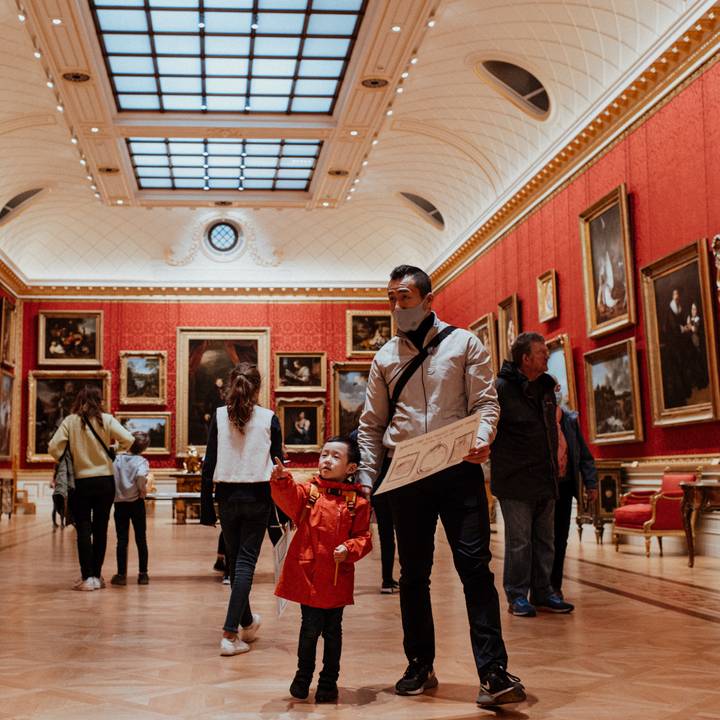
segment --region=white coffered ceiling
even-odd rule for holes
[[[621,87],[713,4],[703,0],[370,0],[333,115],[302,116],[117,113],[86,0],[24,0],[25,23],[18,20],[18,5],[12,0],[0,0],[2,32],[0,94],[0,205],[29,188],[47,189],[0,225],[0,258],[29,285],[371,287],[383,284],[391,267],[404,261],[432,268],[459,244],[562,145]],[[127,137],[246,138],[312,138],[324,142],[308,191],[150,191],[137,188],[126,144]],[[545,122],[530,117],[477,75],[475,65],[486,59],[506,60],[525,67],[541,80],[550,95],[551,113]],[[247,249],[230,262],[218,262],[203,249],[202,234],[210,220],[233,218],[245,232]],[[446,228],[440,230],[398,194],[402,191],[421,195],[441,209]],[[89,73],[90,82],[76,85],[59,77],[66,71]],[[360,82],[370,76],[389,80],[386,88],[367,89]],[[348,170],[348,176],[330,176],[328,169]],[[98,170],[116,166],[120,172],[108,176]],[[213,205],[217,200],[233,203],[228,208]],[[55,87],[47,87],[49,73]]]

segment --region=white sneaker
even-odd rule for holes
[[[241,628],[240,638],[247,643],[251,643],[256,639],[257,633],[261,624],[261,618],[260,614],[252,613],[253,620],[250,626]]]
[[[250,650],[250,646],[240,638],[233,640],[223,637],[220,644],[220,656],[231,656],[248,652]]]
[[[91,580],[93,581],[94,587],[95,590],[103,589],[106,587],[106,583],[102,577],[98,578],[99,577],[92,577]]]
[[[94,582],[94,578],[89,577],[85,579],[77,581],[73,586],[73,590],[84,591],[92,591],[96,589]]]

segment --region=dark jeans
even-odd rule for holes
[[[323,667],[319,676],[319,683],[325,685],[336,685],[339,674],[342,645],[342,625],[343,607],[327,609],[322,609],[309,606],[301,604],[302,620],[300,630],[298,648],[298,675],[310,683],[315,670],[317,642],[321,634],[324,642],[323,657]]]
[[[529,591],[534,601],[543,602],[552,592],[550,577],[554,556],[554,518],[555,498],[526,501],[513,499],[501,498],[500,502],[505,528],[505,551],[503,585],[509,602],[522,597],[527,598]]]
[[[252,624],[252,616],[249,598],[255,568],[265,532],[271,507],[270,499],[252,502],[219,501],[219,515],[226,552],[226,567],[230,568],[231,590],[224,630],[233,633],[237,632],[240,625],[247,627]]]
[[[555,503],[554,518],[554,557],[551,575],[551,585],[554,590],[560,592],[562,588],[563,571],[571,520],[572,504],[576,485],[570,480],[566,480],[559,483],[559,496]]]
[[[381,555],[382,584],[389,586],[393,580],[394,559],[396,550],[393,517],[388,495],[383,494],[372,498],[372,503],[376,516]]]
[[[498,596],[489,566],[491,555],[489,548],[490,533],[488,511],[482,471],[478,465],[463,463],[388,493],[397,535],[400,565],[400,601],[404,638],[403,645],[408,660],[432,665],[435,655],[434,627],[430,596],[430,578],[433,561],[435,534],[438,516],[442,522],[453,556],[454,564],[463,585],[473,654],[479,676],[492,662],[507,666],[507,656],[502,634]]]
[[[110,475],[75,479],[75,491],[71,494],[72,502],[72,514],[74,518],[77,534],[77,547],[83,580],[89,577],[100,577],[107,545],[107,532],[110,515],[115,495],[114,477]]]
[[[138,554],[138,568],[140,573],[148,573],[148,550],[146,534],[146,509],[144,499],[140,498],[131,502],[115,502],[114,516],[117,538],[117,546],[116,553],[118,574],[127,575],[127,565],[130,523],[132,523]]]

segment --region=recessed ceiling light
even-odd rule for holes
[[[362,163],[362,166],[367,166],[368,164],[368,160],[364,160]]]
[[[209,191],[209,186],[205,185],[203,188],[204,191]]]
[[[241,155],[241,157],[246,157],[247,155],[247,153],[246,152],[242,152]]]
[[[377,145],[379,141],[378,139],[374,139],[372,142],[373,147],[374,146]]]
[[[62,113],[64,110],[62,104],[57,104],[56,107],[57,111]]]
[[[352,187],[354,188],[350,188],[349,192],[352,193],[354,193],[356,190],[356,188]]]
[[[427,23],[427,27],[432,28],[435,26],[436,22],[434,19],[430,19]]]
[[[84,158],[79,161],[82,166],[86,166],[86,161]]]
[[[78,143],[78,139],[75,137],[71,137],[71,143],[77,145]]]
[[[386,112],[387,117],[388,116],[392,116],[393,115],[393,111],[392,109],[388,109]]]
[[[358,131],[356,130],[351,130],[349,134],[352,136],[356,136],[358,135]]]
[[[95,192],[94,195],[96,198],[100,198],[100,194],[97,192]]]
[[[36,50],[35,50],[33,54],[36,59],[40,59],[42,58],[42,54],[40,51]]]
[[[238,189],[240,191],[244,191],[244,187],[243,186],[239,186]]]
[[[417,64],[418,60],[418,58],[417,57],[413,57],[410,61],[411,64],[413,65]]]
[[[207,168],[209,167],[207,163],[205,163],[204,165],[203,163],[203,168],[205,169],[209,169]]]
[[[203,178],[205,180],[209,180],[209,176],[208,175],[204,175]]]
[[[204,151],[203,154],[203,156],[207,157],[210,154],[206,151]]]
[[[202,104],[200,107],[200,109],[204,111],[207,110],[207,106],[206,104]]]
[[[50,80],[49,79],[46,83],[46,85],[48,88],[52,88],[54,87],[54,83]]]
[[[399,33],[401,30],[401,26],[397,25],[395,25],[391,27],[392,32]]]
[[[92,176],[90,175],[86,175],[86,179],[90,181],[92,181]]]
[[[91,127],[91,132],[93,133],[97,133],[99,132],[99,128],[97,127]]]
[[[353,182],[353,184],[358,184],[360,181],[359,177],[358,179],[357,177]]]
[[[123,205],[124,203],[125,202],[121,199],[117,199],[119,200],[116,200],[116,204],[119,205]]]
[[[253,30],[257,30],[259,26],[257,22],[253,22],[251,25],[251,29]]]
[[[347,197],[346,195],[346,200],[351,200],[352,198],[351,194],[350,196],[349,194]]]
[[[249,111],[251,109],[251,105],[250,104],[246,104],[244,109],[246,110],[244,111]]]
[[[91,189],[95,191],[97,190],[97,186],[94,184],[92,184],[91,187]]]
[[[58,26],[62,24],[62,19],[60,18],[53,18],[52,20],[52,24],[56,26]]]
[[[326,201],[325,200],[322,204],[323,207],[329,207],[330,203]]]
[[[396,90],[396,93],[401,94],[404,92],[404,88],[400,87],[399,86]]]
[[[25,22],[26,18],[26,17],[24,14],[20,13],[18,15],[18,20],[21,22]]]
[[[198,23],[198,28],[200,29],[204,29],[205,27],[205,23],[201,21],[201,22]]]

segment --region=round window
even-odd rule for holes
[[[239,240],[239,234],[237,228],[233,225],[225,221],[215,223],[209,227],[207,234],[207,241],[211,249],[217,252],[226,253],[232,251],[237,247]]]

